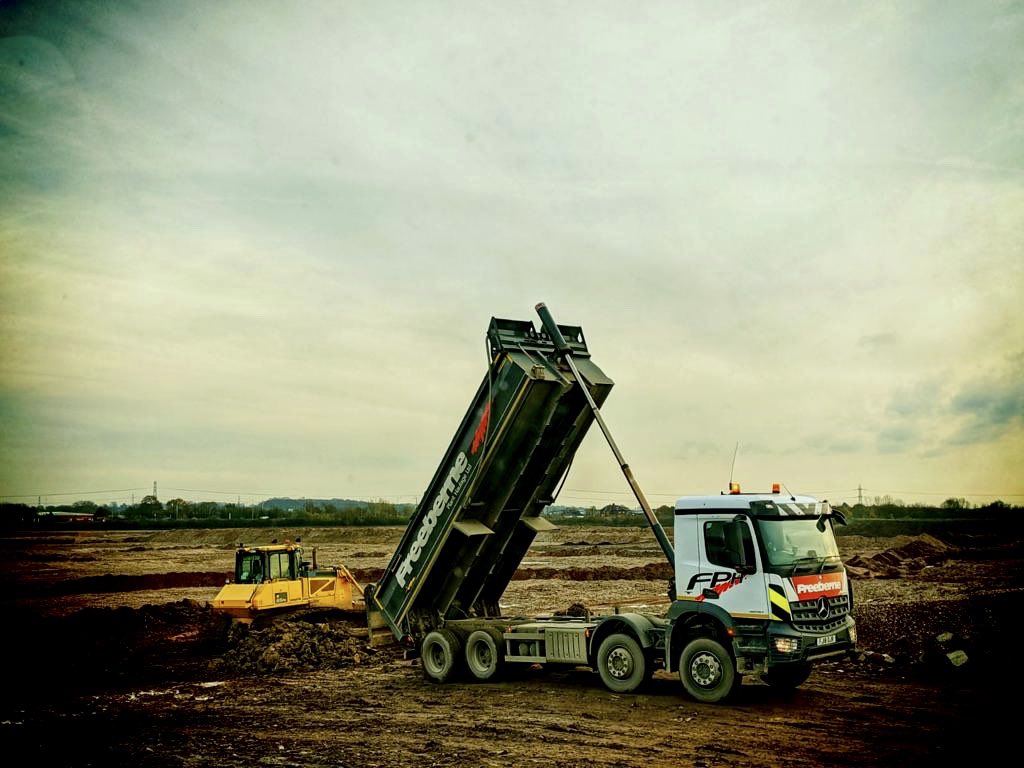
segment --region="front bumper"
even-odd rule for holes
[[[779,623],[769,624],[767,631],[767,661],[768,667],[800,662],[813,662],[851,653],[856,650],[856,625],[851,616],[847,615],[843,625],[827,632],[817,633],[802,632],[787,624]]]

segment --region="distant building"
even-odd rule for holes
[[[93,512],[75,511],[50,511],[48,510],[40,515],[40,518],[64,522],[93,522],[95,518]]]

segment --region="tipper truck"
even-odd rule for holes
[[[727,494],[680,498],[675,506],[673,547],[614,441],[599,410],[614,384],[592,360],[581,327],[556,325],[545,305],[536,305],[542,324],[493,318],[487,333],[490,366],[381,579],[365,589],[370,633],[386,631],[420,657],[424,676],[440,684],[466,673],[479,682],[493,679],[512,664],[595,668],[606,688],[618,693],[633,692],[659,669],[677,672],[685,690],[698,701],[716,702],[727,698],[744,675],[757,675],[769,685],[789,689],[804,682],[814,662],[853,652],[856,640],[851,587],[836,546],[832,525],[845,522],[840,512],[813,498],[779,493],[745,494],[732,484]],[[584,436],[596,420],[674,573],[665,614],[621,613],[582,618],[502,616],[499,600],[538,532],[555,527],[541,513],[553,502]]]

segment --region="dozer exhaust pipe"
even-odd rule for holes
[[[675,564],[674,551],[661,524],[657,519],[606,425],[599,409],[574,362],[571,349],[567,343],[549,311],[544,303],[538,303],[535,308],[545,330],[555,347],[557,354],[565,360],[577,382],[580,386],[590,408],[629,485],[641,507],[654,534],[670,565],[674,569]]]

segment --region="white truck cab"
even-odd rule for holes
[[[833,530],[833,522],[846,523],[842,515],[827,503],[808,496],[781,495],[776,485],[771,493],[741,493],[738,485],[732,483],[729,493],[712,496],[688,496],[677,499],[674,518],[675,596],[669,615],[672,625],[668,664],[678,658],[678,671],[689,692],[699,699],[713,702],[725,697],[743,674],[756,674],[772,686],[792,688],[806,680],[814,662],[852,652],[856,642],[856,630],[852,615],[852,588],[840,557]],[[692,638],[710,639],[689,653]]]

